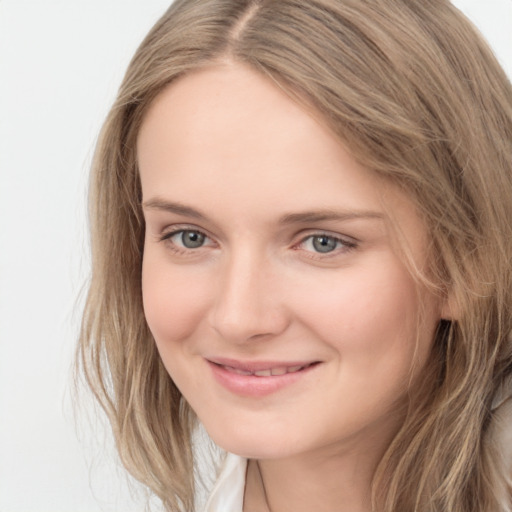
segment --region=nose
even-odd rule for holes
[[[222,338],[233,343],[242,343],[252,340],[275,337],[285,331],[289,323],[289,316],[284,299],[283,286],[283,279],[273,270],[272,265],[268,260],[246,251],[242,254],[232,256],[218,276],[216,294],[210,314],[210,324]]]

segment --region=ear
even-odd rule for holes
[[[453,292],[450,291],[444,299],[442,304],[441,311],[441,317],[443,320],[454,321],[458,319],[460,311],[457,302],[454,297]]]

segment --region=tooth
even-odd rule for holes
[[[231,367],[227,366],[223,366],[226,370],[232,373],[233,373],[246,376],[252,375],[252,372],[244,370]]]
[[[285,367],[279,367],[275,368],[272,368],[271,370],[271,374],[272,376],[276,376],[283,375],[287,373],[287,368]]]
[[[255,371],[254,374],[255,375],[261,377],[267,377],[272,375],[272,371],[271,369],[268,369],[264,370]]]
[[[253,373],[252,372],[240,369],[236,369],[235,372],[240,375],[247,376],[253,375]]]
[[[287,373],[292,373],[296,372],[300,370],[305,367],[299,365],[299,366],[288,367],[287,369]]]

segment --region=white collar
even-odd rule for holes
[[[215,484],[207,501],[204,512],[243,512],[243,503],[247,463],[247,459],[241,457],[230,453],[227,453]]]

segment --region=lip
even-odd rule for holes
[[[245,396],[260,397],[274,393],[301,380],[319,365],[319,361],[241,361],[224,358],[208,358],[206,360],[217,382],[234,394]]]

